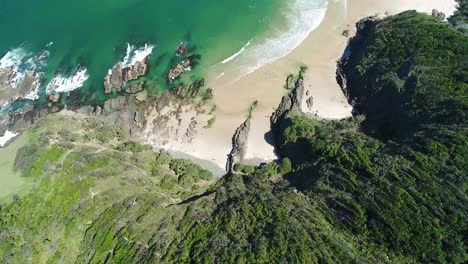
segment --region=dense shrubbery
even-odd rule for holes
[[[404,136],[412,136],[412,132],[425,124],[443,121],[446,125],[464,118],[468,96],[468,39],[461,34],[448,23],[443,23],[439,19],[412,11],[407,12],[376,22],[365,22],[368,26],[363,30],[350,43],[351,55],[341,61],[341,68],[346,76],[347,92],[353,101],[358,112],[365,113],[367,117],[366,128],[376,136],[389,138]]]
[[[84,128],[91,134],[95,131],[120,131],[114,127],[101,123],[95,125],[79,120],[64,120],[61,115],[47,119],[46,125],[30,133],[31,143],[19,151],[14,166],[27,177],[36,177],[38,182],[31,193],[23,197],[18,197],[11,203],[0,209],[0,263],[34,263],[55,262],[63,260],[68,263],[77,261],[79,263],[104,261],[108,256],[109,249],[115,251],[115,258],[119,260],[123,238],[139,241],[144,241],[144,233],[151,235],[159,224],[158,220],[167,215],[184,214],[185,206],[165,208],[172,204],[176,204],[205,190],[207,185],[213,178],[211,173],[188,161],[172,159],[170,156],[151,152],[149,146],[130,141],[116,145],[98,144],[99,139],[76,137],[77,141],[70,142],[69,135]],[[121,139],[121,134],[112,132],[106,141],[117,142]],[[46,134],[48,140],[42,140]],[[124,251],[126,257],[129,251]]]
[[[453,16],[449,18],[449,20],[455,27],[457,29],[464,33],[466,35],[468,35],[468,0],[455,0],[458,4],[458,9]]]
[[[189,215],[182,221],[181,230],[187,236],[174,245],[165,260],[175,259],[184,262],[257,263],[279,262],[300,263],[334,262],[343,263],[351,262],[368,263],[388,262],[417,263],[463,263],[467,261],[466,242],[468,203],[466,186],[468,151],[468,130],[466,125],[467,93],[466,73],[467,39],[449,25],[435,18],[413,12],[408,12],[373,25],[360,40],[361,50],[353,51],[347,75],[351,98],[359,100],[358,110],[364,115],[342,121],[319,121],[299,116],[291,116],[282,122],[277,136],[280,154],[291,160],[293,172],[286,175],[290,186],[285,182],[270,181],[285,165],[266,164],[255,169],[244,165],[235,166],[235,170],[243,173],[225,178],[219,185],[215,195],[216,208],[204,218],[199,217],[198,203],[193,204],[193,217]],[[382,112],[375,112],[377,107],[381,107]]]
[[[136,153],[137,152],[142,152],[151,150],[151,146],[138,143],[139,142],[131,141],[127,141],[116,146],[115,149],[119,151],[130,152]]]

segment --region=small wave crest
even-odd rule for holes
[[[24,80],[27,74],[34,74],[36,78],[43,74],[42,70],[47,66],[47,60],[50,55],[49,51],[44,50],[36,54],[28,51],[21,47],[18,47],[7,52],[0,60],[0,69],[5,69],[10,68],[12,72],[8,78],[8,82],[13,88],[17,88],[20,83]],[[36,91],[40,83],[36,82],[34,83]]]
[[[154,45],[150,45],[146,44],[142,47],[137,49],[134,45],[127,43],[126,54],[122,62],[123,68],[127,68],[134,65],[138,62],[140,62],[146,59],[152,52],[154,48]]]
[[[82,87],[84,83],[89,77],[88,73],[86,68],[82,66],[78,66],[75,71],[75,73],[71,76],[65,76],[61,74],[57,74],[51,81],[47,86],[47,94],[56,93],[60,93],[72,91]]]
[[[283,17],[285,20],[286,30],[278,30],[274,28],[270,29],[267,37],[253,41],[251,45],[243,49],[236,57],[242,55],[242,63],[239,64],[240,75],[244,76],[254,71],[263,66],[271,63],[287,55],[300,45],[306,39],[308,35],[320,25],[324,18],[328,5],[328,0],[293,0],[293,2],[286,7],[283,13]]]
[[[221,64],[225,64],[228,63],[228,62],[233,60],[245,51],[248,46],[250,46],[251,41],[248,41],[247,44],[244,45],[239,51],[228,58],[222,61]]]

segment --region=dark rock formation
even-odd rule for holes
[[[19,99],[35,99],[31,96],[42,80],[43,76],[32,71],[26,72],[24,76],[20,81],[15,84],[15,87],[12,86],[13,82],[12,81],[17,77],[18,73],[13,70],[15,69],[8,67],[0,70],[0,107],[4,105],[7,102],[11,102],[15,101]]]
[[[137,62],[133,65],[125,68],[121,62],[117,63],[112,70],[110,70],[104,81],[105,93],[108,94],[114,91],[121,92],[123,88],[127,93],[135,93],[143,90],[144,83],[141,82],[130,86],[126,88],[124,88],[126,84],[131,81],[138,80],[142,76],[146,75],[148,69],[147,60]]]
[[[226,168],[227,172],[232,172],[235,164],[241,163],[244,159],[245,154],[247,149],[248,137],[250,129],[250,120],[248,119],[236,130],[232,140],[232,149],[228,157]]]
[[[192,62],[191,58],[186,58],[179,63],[177,64],[171,69],[170,70],[167,77],[167,82],[171,85],[173,81],[179,78],[189,69],[190,69]]]
[[[432,16],[439,18],[441,20],[445,20],[446,16],[443,12],[438,11],[437,9],[433,9],[432,12]]]
[[[290,74],[287,78],[285,83],[284,88],[288,90],[293,89],[294,89],[294,75]]]
[[[128,87],[125,91],[128,93],[133,94],[143,91],[144,89],[145,82],[141,82],[136,84],[135,84]]]
[[[304,93],[304,82],[301,76],[297,81],[293,90],[290,94],[284,96],[279,106],[272,115],[270,119],[272,129],[275,129],[279,125],[280,121],[286,117],[290,114],[302,114],[301,107],[301,103],[303,99]]]
[[[312,109],[314,101],[312,100],[314,100],[313,96],[310,96],[306,101],[307,107],[310,109],[308,110]]]
[[[184,56],[187,52],[187,44],[184,42],[180,42],[176,50],[176,55],[179,56]]]
[[[105,78],[104,87],[105,85],[105,92],[106,94],[111,93],[114,88],[118,91],[120,91],[123,85],[123,78],[122,63],[118,63],[108,74]]]

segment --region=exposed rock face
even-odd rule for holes
[[[161,97],[156,100],[139,101],[133,96],[126,97],[122,96],[106,101],[99,116],[110,122],[121,125],[125,133],[132,138],[147,143],[160,147],[164,147],[168,144],[185,144],[190,143],[197,134],[198,129],[204,126],[212,116],[208,113],[212,106],[208,104],[195,104],[186,98],[182,98],[175,94],[166,91]]]
[[[178,56],[182,56],[186,54],[187,52],[187,44],[184,42],[180,42],[176,50],[176,55]]]
[[[228,172],[232,172],[235,164],[241,163],[244,159],[247,149],[248,137],[250,130],[250,120],[248,119],[236,130],[232,140],[232,144],[233,148],[228,156],[228,160],[226,165],[226,169]]]
[[[185,72],[186,71],[190,69],[192,62],[190,58],[188,58],[183,60],[172,68],[169,72],[167,78],[168,83],[170,84],[175,80],[181,77]]]
[[[0,109],[5,103],[14,101],[18,99],[35,99],[35,92],[39,85],[42,80],[42,75],[31,71],[26,72],[23,78],[19,82],[15,84],[15,87],[12,86],[12,80],[16,77],[17,73],[10,67],[0,69]]]
[[[117,63],[114,67],[108,74],[105,78],[104,84],[105,88],[105,92],[106,94],[111,93],[114,88],[115,90],[120,91],[122,87],[123,83],[123,78],[122,63]]]
[[[125,85],[130,81],[138,80],[142,76],[146,75],[148,69],[147,60],[145,59],[142,61],[137,62],[133,65],[125,68],[122,62],[117,63],[112,70],[110,70],[104,81],[105,93],[108,94],[114,90],[118,92],[121,92]],[[135,93],[143,90],[144,82],[142,82],[131,86],[124,89],[129,93]]]
[[[58,93],[56,94],[52,94],[48,96],[48,99],[50,103],[56,103],[58,102],[60,98],[60,94]]]
[[[353,68],[350,58],[355,52],[359,52],[363,46],[365,46],[364,42],[368,36],[375,28],[380,21],[377,17],[373,16],[363,19],[357,22],[356,25],[357,31],[355,36],[351,39],[346,51],[347,55],[342,57],[338,64],[336,75],[337,82],[340,86],[344,94],[353,108],[353,111],[356,115],[356,109],[357,103],[356,98],[351,98],[349,86],[349,80],[348,76],[349,68]]]
[[[0,115],[0,137],[3,136],[8,129],[9,121],[9,116],[5,114],[4,115]]]
[[[96,108],[95,114],[110,122],[121,125],[125,133],[133,139],[153,145],[162,148],[170,147],[170,144],[189,144],[197,134],[199,129],[203,128],[213,116],[213,113],[209,110],[214,109],[212,103],[207,100],[197,100],[200,88],[205,85],[203,80],[193,82],[187,89],[183,84],[173,90],[164,92],[159,98],[151,97],[141,101],[134,96],[120,96],[106,101],[101,109]],[[126,90],[131,93],[137,90]]]
[[[438,11],[437,9],[433,9],[432,12],[432,16],[437,17],[441,20],[445,20],[446,16],[443,12]]]
[[[282,99],[281,103],[272,115],[270,119],[272,129],[275,129],[282,119],[284,119],[287,115],[292,114],[302,114],[301,107],[301,103],[305,94],[304,89],[304,82],[301,76],[297,81],[293,90],[291,94],[285,95]]]
[[[145,82],[142,82],[135,84],[126,88],[126,92],[129,93],[134,94],[140,92],[144,90],[144,86]]]
[[[310,110],[311,110],[313,106],[313,101],[314,103],[313,98],[314,100],[313,96],[310,96],[306,101],[307,106],[309,109]]]
[[[131,80],[136,80],[140,77],[146,75],[148,67],[147,65],[146,58],[144,61],[140,61],[135,64],[135,65],[128,68],[125,68],[125,75],[124,82],[133,81]]]
[[[48,113],[49,111],[46,109],[35,109],[33,106],[29,105],[24,107],[21,111],[18,111],[7,113],[0,115],[0,137],[4,135],[7,130],[13,133],[18,134],[22,133],[32,125],[38,122],[41,122]],[[3,146],[4,148],[9,143],[11,143],[11,141]]]
[[[194,83],[190,84],[188,88],[187,88],[182,84],[178,86],[174,89],[174,94],[182,98],[187,98],[192,99],[196,98],[199,94],[200,90],[200,88],[204,86],[205,82],[203,78],[202,80],[193,82]],[[205,94],[204,99],[211,99],[212,93],[211,88],[207,90],[208,95]]]

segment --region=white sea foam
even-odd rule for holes
[[[239,51],[228,58],[222,61],[221,63],[224,64],[230,61],[231,61],[237,57],[244,52],[246,48],[250,45],[251,42],[249,40],[248,43],[242,47]]]
[[[24,96],[25,99],[34,100],[40,99],[39,98],[40,90],[40,86],[42,78],[43,73],[35,73],[34,76],[35,81],[31,84],[33,87],[33,88],[30,93]]]
[[[0,68],[15,67],[19,67],[20,64],[21,66],[22,61],[25,57],[29,55],[29,54],[25,52],[26,51],[21,48],[16,48],[7,52],[0,60]]]
[[[12,132],[8,130],[7,130],[1,138],[0,136],[0,147],[4,147],[6,143],[18,135],[17,133]]]
[[[14,73],[9,77],[8,81],[11,86],[15,88],[23,81],[25,77],[27,72],[33,72],[37,74],[44,68],[47,66],[46,60],[50,55],[49,51],[45,50],[35,56],[31,53],[20,47],[18,47],[7,52],[0,60],[0,69],[11,68]],[[35,85],[39,86],[39,83],[35,83]]]
[[[0,60],[0,69],[11,68],[13,72],[8,81],[12,87],[16,87],[24,78],[25,72],[20,69],[24,62],[26,57],[31,55],[21,48],[16,48],[7,52]]]
[[[285,20],[286,30],[282,30],[270,29],[267,38],[252,41],[250,46],[243,50],[242,54],[238,54],[242,59],[239,68],[241,76],[246,75],[265,65],[269,64],[287,55],[300,45],[306,39],[308,35],[320,25],[324,18],[328,5],[328,0],[294,0],[285,9],[283,16]]]
[[[123,68],[127,68],[134,65],[138,62],[140,62],[146,59],[152,52],[155,46],[146,44],[143,47],[136,49],[134,45],[127,43],[126,54],[122,62]]]
[[[89,78],[86,67],[78,66],[75,72],[72,76],[65,76],[61,74],[57,74],[47,86],[47,94],[56,93],[61,93],[75,90],[83,86],[84,82]]]

